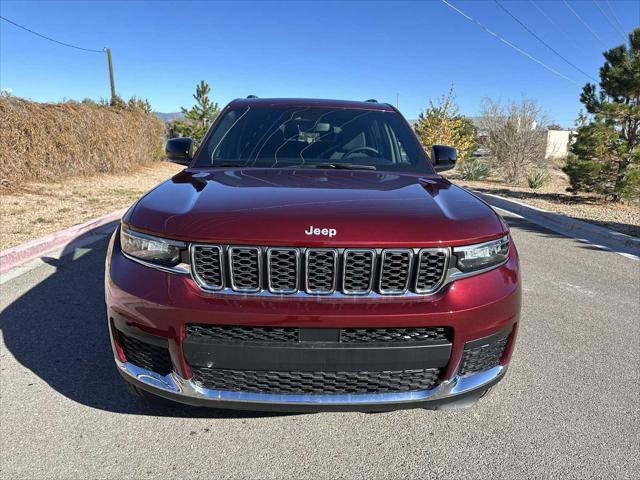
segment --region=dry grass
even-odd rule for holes
[[[131,111],[69,101],[55,104],[38,103],[14,97],[0,97],[0,182],[4,187],[21,188],[25,181],[57,181],[69,177],[89,176],[101,173],[120,173],[134,171],[144,164],[161,158],[165,131],[163,123],[152,114]]]
[[[133,173],[121,175],[103,174],[85,178],[72,178],[59,182],[50,182],[30,183],[19,189],[0,189],[0,200],[2,215],[2,227],[0,231],[0,250],[2,250],[116,210],[127,207],[143,194],[155,185],[179,172],[184,167],[166,162],[159,162],[152,165],[144,167]]]

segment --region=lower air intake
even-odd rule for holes
[[[400,392],[426,390],[434,387],[438,381],[439,369],[428,369],[370,372],[323,372],[293,371],[256,371],[217,369],[205,367],[193,367],[193,380],[201,387],[218,390],[281,394],[355,394]]]
[[[464,376],[480,372],[498,366],[508,339],[508,335],[503,338],[480,346],[471,348],[465,347],[462,364],[459,371],[459,375]]]
[[[147,369],[162,375],[168,375],[172,370],[172,363],[169,354],[168,348],[155,345],[143,341],[118,331],[118,339],[125,355],[127,361],[141,368]]]

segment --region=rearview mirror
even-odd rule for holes
[[[166,147],[165,149],[168,160],[179,164],[188,166],[191,162],[192,157],[191,152],[193,141],[189,136],[169,139],[166,143]]]
[[[457,152],[455,147],[444,145],[431,145],[431,157],[435,170],[439,172],[453,169],[457,160]]]

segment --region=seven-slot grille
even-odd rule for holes
[[[345,249],[317,248],[227,246],[193,244],[191,248],[192,272],[197,283],[206,290],[221,290],[226,288],[232,291],[244,293],[257,293],[265,291],[275,294],[291,294],[303,291],[310,295],[328,295],[336,293],[351,296],[372,294],[387,295],[400,295],[408,293],[427,294],[435,292],[442,284],[446,273],[449,253],[447,248],[405,249],[369,249],[349,248]]]

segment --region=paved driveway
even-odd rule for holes
[[[0,347],[1,390],[0,427],[1,472],[3,478],[248,477],[461,477],[488,478],[541,477],[580,478],[637,477],[640,467],[640,262],[568,239],[514,217],[508,217],[521,255],[524,281],[524,314],[514,358],[506,380],[472,410],[457,412],[404,411],[379,414],[336,413],[301,415],[265,415],[186,408],[153,411],[128,395],[112,362],[103,312],[103,261],[106,241],[31,271],[2,285],[0,324],[4,341]]]

